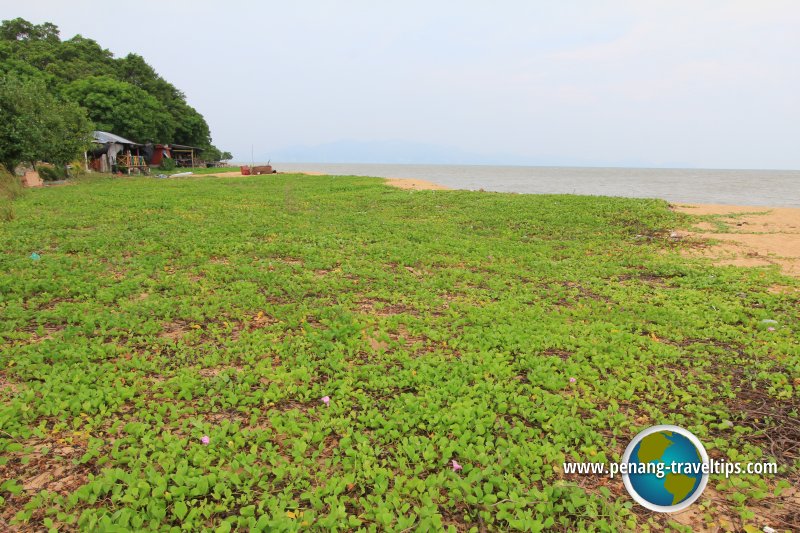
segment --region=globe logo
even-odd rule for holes
[[[708,465],[709,459],[705,449],[699,439],[686,429],[672,425],[657,425],[649,428],[637,434],[626,449],[622,461],[623,484],[635,501],[646,508],[658,512],[675,512],[685,509],[700,497],[708,482]]]

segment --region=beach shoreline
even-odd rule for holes
[[[411,178],[382,178],[386,184],[397,188],[411,190],[451,190],[450,188],[431,181]],[[243,177],[244,175],[239,171],[229,171],[216,173],[206,174],[206,176],[217,177]],[[326,173],[311,171],[292,171],[290,172],[278,172],[278,174],[289,175],[322,176]]]
[[[721,266],[758,267],[778,266],[784,274],[800,278],[800,208],[731,205],[696,203],[671,203],[670,208],[677,212],[701,217],[701,221],[674,233],[679,238],[688,238],[703,245],[689,249],[685,256],[710,258],[714,264]],[[398,188],[416,190],[450,190],[449,188],[426,180],[402,178],[385,178],[385,184]]]
[[[384,180],[387,185],[401,189],[412,190],[453,190],[448,187],[425,180],[410,178],[384,178]]]
[[[800,278],[800,208],[693,203],[671,203],[670,208],[677,212],[700,217],[685,228],[677,228],[674,233],[677,238],[691,240],[699,245],[686,250],[687,257],[706,258],[720,266],[761,267],[778,266],[784,274]],[[386,185],[405,190],[453,190],[448,187],[426,180],[411,178],[381,178]],[[320,172],[306,171],[294,171],[282,173],[315,176],[326,175]],[[220,177],[241,177],[241,171],[211,174]]]
[[[782,273],[794,277],[800,277],[800,208],[692,203],[670,203],[670,208],[677,212],[702,217],[699,222],[675,232],[678,238],[687,238],[697,242],[700,246],[692,248],[684,255],[691,257],[701,257],[709,259],[717,266],[761,267],[778,266]],[[449,188],[426,180],[402,178],[385,178],[385,184],[398,188],[416,190],[450,190]]]

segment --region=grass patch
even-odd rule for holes
[[[23,195],[24,189],[19,179],[11,173],[7,171],[4,167],[0,166],[0,221],[11,221],[14,217],[14,212],[12,202],[17,198]]]
[[[81,180],[77,186],[37,190],[17,201],[19,217],[0,226],[0,338],[0,476],[1,520],[34,528],[199,528],[423,530],[537,530],[664,528],[671,518],[635,508],[619,481],[563,476],[563,461],[617,460],[637,431],[656,423],[680,424],[698,435],[713,457],[779,461],[779,477],[712,478],[715,500],[702,499],[703,521],[757,526],[765,517],[779,525],[797,518],[782,491],[798,479],[796,432],[800,373],[796,294],[769,292],[772,285],[798,286],[775,270],[714,268],[679,256],[681,244],[668,237],[678,218],[662,201],[598,197],[397,190],[374,178],[276,175],[272,179],[252,178],[165,180],[103,177]],[[776,320],[774,332],[763,326],[762,319]],[[459,473],[449,469],[453,459],[464,467]]]
[[[151,174],[164,174],[169,175],[186,172],[191,172],[195,175],[217,174],[218,173],[239,171],[239,166],[232,165],[227,167],[217,167],[213,168],[203,167],[190,168],[184,167],[179,167],[172,170],[165,171],[155,167],[151,170]]]

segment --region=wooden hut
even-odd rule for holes
[[[94,131],[93,146],[87,153],[87,167],[100,172],[112,172],[123,171],[127,173],[147,173],[149,168],[141,151],[142,145],[109,132]]]
[[[165,144],[155,144],[152,148],[152,155],[149,162],[152,166],[159,166],[165,158],[169,158],[173,159],[177,167],[185,167],[192,168],[206,165],[200,158],[201,148],[185,145],[173,144],[169,145]]]

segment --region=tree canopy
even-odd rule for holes
[[[113,132],[123,137],[142,142],[163,142],[162,139],[174,138],[175,122],[166,107],[155,97],[135,85],[106,76],[97,76],[77,80],[66,86],[63,92],[66,97],[85,108],[98,130]]]
[[[40,25],[35,25],[24,19],[20,18],[3,21],[0,31],[0,37],[4,40],[17,40],[21,41],[42,40],[54,42],[59,41],[59,31],[56,25],[48,22]]]
[[[0,78],[0,161],[7,169],[12,170],[21,162],[28,161],[44,160],[59,164],[66,164],[89,145],[91,139],[92,125],[86,115],[86,111],[74,102],[62,100],[49,92],[42,80],[9,75]]]
[[[210,154],[222,153],[212,145],[209,127],[203,116],[187,103],[185,95],[173,85],[160,76],[140,55],[132,54],[119,58],[93,40],[79,35],[61,41],[58,27],[53,23],[34,24],[21,18],[0,22],[0,75],[37,80],[54,99],[70,101],[84,108],[96,129],[109,131],[139,142],[174,143],[201,147]]]

